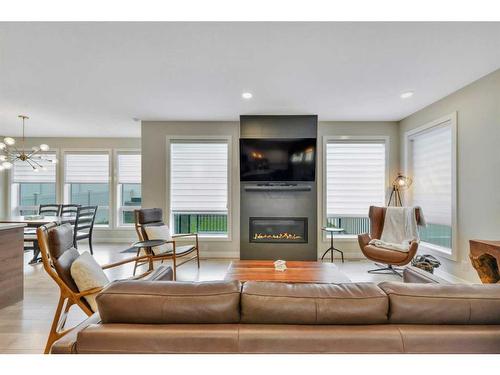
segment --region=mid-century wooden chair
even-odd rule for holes
[[[51,223],[37,228],[37,234],[41,252],[44,269],[60,288],[60,296],[47,341],[45,349],[45,353],[49,352],[51,347],[54,342],[71,331],[74,327],[66,329],[65,324],[69,310],[74,305],[78,306],[85,314],[89,316],[95,313],[87,302],[83,297],[100,292],[103,288],[96,288],[80,292],[77,287],[71,275],[71,265],[81,255],[73,246],[73,233],[71,225],[67,223],[60,225],[56,223]],[[154,271],[148,271],[132,279],[165,280],[172,280],[173,274],[171,267],[160,267]],[[102,266],[103,271],[129,263],[148,259],[149,255],[125,259],[108,265]]]
[[[186,234],[182,234],[172,235],[172,240],[165,242],[172,244],[172,249],[160,254],[154,254],[151,248],[144,248],[153,261],[157,261],[172,260],[173,266],[173,277],[176,281],[176,268],[192,260],[196,259],[198,268],[200,267],[198,233],[188,233]],[[141,241],[162,239],[164,238],[151,238],[147,235],[146,228],[149,226],[160,226],[164,225],[163,218],[162,209],[158,208],[154,208],[150,209],[139,209],[134,211],[135,223],[135,228],[140,242]],[[186,245],[178,245],[176,239],[181,238],[188,238],[190,237],[194,238],[194,243]],[[138,261],[136,267],[142,263],[146,263]],[[181,258],[181,262],[177,261]]]
[[[78,241],[84,239],[88,239],[90,252],[93,256],[92,238],[93,230],[98,206],[78,206],[77,209],[76,216],[73,233],[74,237],[73,241],[73,245],[76,249]]]
[[[403,252],[395,250],[378,247],[368,244],[373,239],[380,239],[382,234],[387,207],[382,207],[370,206],[368,215],[370,220],[370,234],[367,233],[358,235],[358,242],[362,252],[369,259],[375,262],[381,263],[387,266],[380,265],[376,263],[380,268],[369,270],[368,273],[383,274],[394,274],[402,277],[402,269],[393,266],[402,266],[408,264],[414,257],[418,249],[418,241],[412,241],[407,252]],[[415,211],[417,223],[421,221],[419,208]]]

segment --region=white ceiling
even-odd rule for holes
[[[318,114],[320,120],[399,120],[500,67],[500,23],[0,23],[0,134],[17,136],[21,133],[17,114],[30,114],[27,130],[29,136],[71,136],[140,137],[140,123],[132,120],[237,120],[240,114]],[[416,92],[413,98],[402,101],[399,94],[410,89]],[[253,92],[253,100],[242,100],[241,92]]]

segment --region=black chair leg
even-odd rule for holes
[[[34,242],[33,245],[33,257],[29,262],[29,264],[36,264],[40,262],[41,260],[41,258],[39,258],[40,250],[37,242]]]
[[[393,274],[402,277],[402,273],[403,269],[394,267],[391,265],[384,266],[376,263],[376,265],[380,267],[380,268],[369,270],[368,269],[368,273],[377,274]]]
[[[90,252],[93,256],[92,238],[92,236],[89,236],[89,246]]]

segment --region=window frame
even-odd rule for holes
[[[14,198],[14,191],[13,184],[18,184],[13,181],[14,177],[13,168],[8,170],[7,171],[8,186],[7,193],[7,197],[8,211],[10,216],[20,216],[20,207],[24,207],[27,209],[32,209],[29,207],[34,207],[36,206],[21,206],[17,205],[14,207],[12,203]],[[55,177],[55,193],[56,202],[60,201],[61,193],[59,188],[60,168],[61,159],[60,156],[60,150],[57,148],[52,148],[47,152],[41,152],[47,154],[56,154],[57,163],[55,168],[56,172]],[[19,197],[19,186],[15,194],[17,199]],[[38,213],[38,207],[36,207],[36,210]]]
[[[168,169],[166,175],[166,192],[165,221],[171,229],[173,225],[173,218],[171,210],[172,203],[171,190],[171,144],[186,141],[186,143],[205,142],[215,143],[219,141],[228,145],[227,166],[227,235],[215,235],[199,234],[199,237],[204,239],[204,241],[219,241],[223,242],[228,241],[232,241],[232,234],[233,230],[232,225],[232,178],[233,160],[232,156],[233,148],[233,137],[230,135],[221,135],[219,136],[207,135],[187,136],[177,135],[166,136],[166,165]]]
[[[113,211],[114,197],[113,187],[114,185],[114,163],[112,149],[110,148],[66,148],[61,151],[62,158],[61,163],[62,172],[60,180],[60,185],[62,201],[65,204],[69,204],[69,194],[66,182],[66,154],[108,154],[108,183],[109,187],[108,192],[108,199],[109,203],[108,208],[108,219],[109,217],[108,225],[95,225],[93,229],[100,230],[115,230],[115,219]]]
[[[412,151],[411,144],[411,139],[420,134],[431,130],[449,122],[451,129],[451,142],[452,152],[451,159],[452,163],[451,168],[451,185],[452,189],[451,204],[451,226],[452,232],[450,249],[437,245],[421,241],[418,247],[434,255],[446,258],[457,262],[458,257],[457,212],[457,111],[449,114],[405,132],[404,141],[404,170],[406,175],[411,176],[413,175],[411,167],[411,155]],[[410,202],[412,190],[410,186],[409,193]]]
[[[114,229],[121,230],[130,230],[135,228],[135,224],[126,224],[122,223],[122,212],[125,210],[122,210],[123,206],[121,206],[121,196],[119,178],[119,158],[118,160],[120,154],[139,154],[141,158],[141,206],[126,206],[131,208],[124,211],[132,211],[142,208],[142,153],[140,148],[117,148],[113,150],[113,179],[114,201],[113,200],[115,218]]]
[[[357,135],[336,135],[330,136],[327,135],[323,136],[322,149],[322,189],[321,220],[323,228],[327,223],[327,146],[329,143],[333,143],[341,141],[344,142],[360,143],[364,142],[369,143],[384,143],[385,147],[385,165],[384,192],[385,202],[387,199],[387,195],[390,184],[390,136],[380,135],[371,136]],[[357,235],[345,234],[336,234],[335,236],[336,240],[346,240],[348,241],[357,240]],[[318,228],[322,232],[321,235],[322,242],[326,243],[330,241],[330,237],[325,232]]]

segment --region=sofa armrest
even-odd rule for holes
[[[91,325],[100,323],[101,319],[98,313],[95,313],[78,325],[74,327],[71,331],[55,342],[52,346],[50,352],[52,354],[76,354],[77,352],[76,345],[78,333],[86,328]]]

